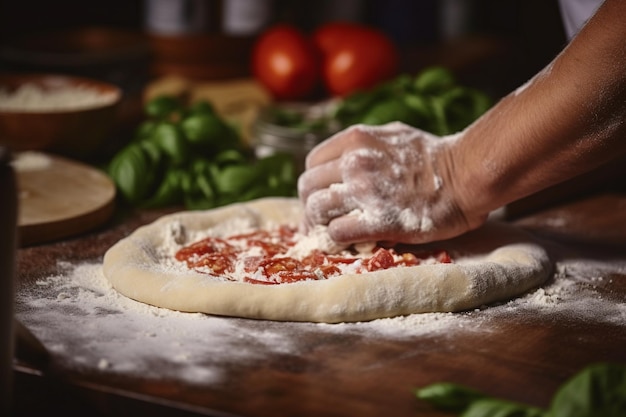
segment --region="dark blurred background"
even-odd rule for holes
[[[503,95],[520,85],[552,59],[566,43],[556,0],[298,0],[118,0],[96,1],[72,0],[0,0],[0,70],[45,70],[82,73],[109,79],[128,88],[138,82],[140,72],[148,78],[172,74],[209,79],[249,76],[248,52],[255,35],[274,22],[291,22],[308,31],[326,21],[339,19],[357,21],[373,25],[387,32],[403,51],[402,69],[411,73],[431,64],[445,65],[454,70],[463,82],[485,90],[495,96]],[[248,27],[229,29],[224,16],[228,9],[232,18],[248,21]],[[102,28],[115,33],[103,35]],[[60,38],[59,32],[67,32]]]
[[[429,65],[442,65],[452,70],[463,84],[481,89],[497,100],[523,84],[553,59],[567,45],[557,0],[94,0],[0,0],[0,71],[53,72],[89,76],[118,84],[125,93],[120,119],[121,131],[132,131],[140,115],[140,105],[145,87],[170,76],[199,81],[247,78],[251,75],[249,64],[251,49],[257,36],[266,28],[277,22],[293,23],[307,32],[328,21],[347,20],[369,24],[383,30],[395,41],[402,53],[401,70],[412,74]],[[538,197],[539,201],[559,199],[562,194],[548,190],[549,198]],[[573,190],[585,190],[584,184],[574,183]],[[600,175],[602,183],[606,183],[611,176]],[[528,206],[539,206],[531,201]]]

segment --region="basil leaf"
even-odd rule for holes
[[[133,140],[113,156],[105,169],[116,184],[120,196],[134,206],[155,208],[168,205],[183,204],[191,209],[216,207],[216,205],[259,197],[281,194],[296,195],[296,178],[291,158],[274,158],[264,163],[253,163],[252,154],[241,140],[240,133],[234,125],[219,116],[208,101],[199,101],[185,108],[182,101],[172,96],[161,96],[149,101],[144,108],[147,117],[137,128]]]
[[[425,96],[411,93],[404,96],[403,99],[406,105],[412,109],[421,119],[430,120],[433,116],[432,112],[433,112],[431,104],[429,99]]]
[[[155,128],[158,124],[158,122],[151,120],[145,120],[136,128],[134,138],[137,140],[142,140],[150,138],[153,134]]]
[[[435,406],[442,409],[455,412],[462,412],[459,417],[621,417],[626,416],[626,365],[605,363],[599,363],[587,367],[563,384],[554,396],[549,411],[527,405],[489,397],[476,391],[451,383],[438,383],[416,390],[417,397],[429,402]]]
[[[432,67],[424,69],[420,74],[418,74],[414,82],[414,86],[417,91],[424,94],[439,94],[455,85],[456,80],[451,71],[442,67]]]
[[[447,129],[446,134],[454,133],[461,130],[470,124],[487,110],[490,106],[490,100],[484,95],[474,90],[462,87],[455,87],[437,97],[441,100],[445,117]]]
[[[194,114],[184,119],[180,122],[180,127],[188,142],[193,145],[198,149],[212,149],[213,146],[222,147],[224,139],[230,142],[232,133],[229,126],[216,114],[209,113],[207,114]]]
[[[562,385],[553,398],[548,416],[553,417],[621,417],[626,416],[626,366],[617,364],[601,363],[589,366]]]
[[[146,197],[152,185],[154,177],[146,174],[153,168],[149,158],[139,145],[135,144],[131,144],[116,155],[109,164],[108,173],[115,183],[122,196],[132,204],[136,204]]]
[[[230,149],[222,151],[215,156],[214,161],[218,166],[223,167],[227,165],[236,164],[243,164],[247,162],[247,158],[243,154],[242,152],[235,149]]]
[[[416,396],[420,399],[424,400],[439,408],[450,411],[463,411],[473,402],[487,397],[486,395],[475,390],[453,383],[442,382],[433,384],[422,388],[416,391]]]
[[[188,160],[191,153],[189,147],[188,143],[183,136],[178,124],[170,122],[160,122],[155,128],[153,133],[152,140],[161,148],[163,152],[169,156],[173,164],[178,165],[182,165]]]
[[[205,100],[199,100],[190,105],[187,113],[190,115],[197,115],[216,114],[215,110],[212,104]]]
[[[182,106],[180,102],[176,97],[168,95],[161,95],[149,100],[144,107],[144,113],[151,118],[163,120],[171,120],[171,119],[179,116],[182,111]]]
[[[156,191],[142,206],[146,208],[153,208],[177,204],[181,202],[183,197],[183,187],[182,182],[185,175],[185,171],[179,168],[173,168],[166,172],[162,181]]]
[[[451,132],[448,123],[446,111],[446,101],[443,97],[431,97],[431,103],[433,111],[433,118],[432,133],[439,135],[445,135]]]
[[[294,160],[290,155],[282,153],[277,153],[261,159],[257,162],[257,172],[260,178],[263,178],[263,185],[260,187],[265,190],[263,195],[284,196],[295,196],[297,187],[297,177]]]
[[[255,167],[250,165],[229,165],[220,170],[219,175],[215,176],[214,179],[219,192],[225,194],[235,194],[243,192],[247,189],[259,179]]]
[[[465,412],[461,413],[461,417],[547,417],[544,411],[538,408],[533,407],[504,400],[487,398],[488,399],[480,399],[471,403]]]
[[[215,207],[217,204],[217,196],[209,174],[210,170],[210,166],[206,166],[204,174],[200,174],[184,171],[184,177],[182,178],[183,198],[183,202],[186,208],[192,210],[207,209]]]
[[[404,101],[399,101],[396,99],[388,99],[390,100],[383,101],[373,106],[362,118],[361,123],[372,125],[379,125],[394,121],[400,121],[414,126],[419,120],[419,114],[405,103]]]
[[[335,108],[331,116],[337,119],[341,124],[345,126],[357,123],[359,124],[363,116],[369,109],[381,100],[385,99],[386,95],[382,89],[374,89],[370,91],[357,91],[342,99]]]
[[[440,136],[456,132],[468,126],[491,106],[491,101],[486,94],[474,89],[458,85],[452,72],[444,67],[430,67],[423,70],[414,77],[402,74],[387,82],[380,84],[369,90],[355,92],[339,101],[331,115],[343,126],[361,123],[371,125],[378,125],[394,121],[400,121]]]

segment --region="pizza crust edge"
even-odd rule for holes
[[[140,302],[173,310],[257,319],[335,323],[363,321],[417,313],[462,311],[514,298],[544,283],[552,271],[552,263],[546,250],[527,232],[507,224],[490,222],[477,230],[436,245],[454,254],[455,263],[396,268],[361,274],[345,275],[324,280],[275,285],[261,285],[217,280],[190,270],[183,273],[168,270],[158,265],[157,250],[163,243],[163,227],[175,220],[191,230],[213,227],[228,219],[248,216],[262,227],[267,224],[298,221],[302,212],[298,199],[269,197],[245,203],[240,203],[205,211],[186,211],[167,215],[138,229],[112,246],[105,254],[103,261],[103,274],[118,292]]]

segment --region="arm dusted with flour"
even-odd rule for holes
[[[503,99],[465,131],[450,137],[440,138],[398,123],[378,127],[354,126],[319,145],[307,158],[307,170],[300,178],[299,191],[306,208],[306,217],[309,224],[328,224],[331,237],[339,242],[355,242],[372,240],[417,243],[453,237],[481,225],[490,211],[541,190],[594,169],[621,155],[626,154],[626,41],[626,0],[606,0],[582,31],[550,65],[526,84]]]

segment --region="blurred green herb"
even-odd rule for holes
[[[414,75],[402,74],[393,79],[378,85],[371,89],[358,91],[340,99],[324,113],[318,112],[313,116],[304,112],[282,107],[273,108],[269,118],[274,124],[302,132],[334,131],[356,124],[379,125],[394,121],[399,121],[440,136],[455,133],[465,128],[489,109],[493,103],[488,95],[477,89],[459,85],[452,72],[444,67],[429,67]]]
[[[107,166],[107,172],[114,181],[122,198],[132,206],[150,208],[178,205],[191,209],[204,209],[267,196],[295,196],[297,179],[294,163],[290,155],[277,154],[261,159],[254,158],[244,145],[237,130],[218,115],[209,102],[201,101],[186,106],[173,96],[159,96],[147,102],[144,108],[145,120],[137,127],[134,138],[111,158]]]
[[[268,119],[272,123],[276,125],[289,128],[298,132],[305,133],[309,132],[318,133],[332,132],[337,130],[336,123],[328,115],[320,114],[320,112],[316,115],[311,115],[305,111],[292,109],[284,106],[278,106],[269,108]]]
[[[344,127],[359,123],[377,125],[395,121],[400,121],[426,131],[439,135],[451,134],[462,130],[478,118],[491,107],[492,101],[486,94],[476,89],[459,85],[451,71],[442,67],[430,67],[413,76],[403,74],[366,91],[355,92],[341,100],[330,117],[335,118]]]
[[[458,414],[461,417],[621,417],[626,416],[626,366],[619,364],[599,363],[587,367],[567,381],[557,390],[548,409],[543,409],[492,397],[464,386],[446,382],[433,384],[416,390],[416,396],[440,409]]]

